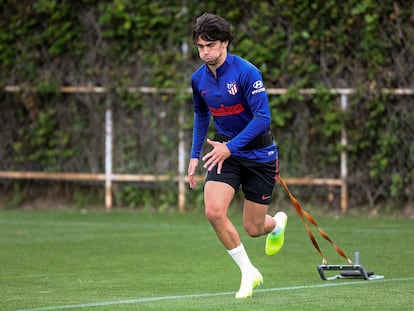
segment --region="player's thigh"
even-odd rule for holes
[[[227,183],[216,181],[208,180],[204,187],[204,195],[205,211],[206,215],[211,215],[211,216],[220,214],[225,215],[231,202],[233,198],[235,193],[235,189]]]

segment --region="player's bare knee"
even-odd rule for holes
[[[216,223],[222,221],[224,218],[222,213],[220,210],[212,208],[206,208],[205,211],[205,215],[208,220],[212,223]]]
[[[263,235],[263,228],[256,226],[245,226],[245,230],[249,236],[254,238],[255,237],[259,237]]]

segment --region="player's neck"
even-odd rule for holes
[[[216,79],[217,77],[217,69],[225,62],[227,55],[227,53],[223,53],[223,54],[218,61],[214,64],[209,64],[207,65],[210,70]]]

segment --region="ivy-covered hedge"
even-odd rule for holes
[[[319,1],[304,0],[244,1],[228,0],[219,4],[209,1],[169,1],[123,0],[103,1],[35,0],[27,1],[5,0],[0,8],[0,86],[17,85],[23,89],[16,93],[0,92],[0,121],[8,127],[1,131],[0,170],[19,169],[50,171],[102,171],[102,134],[103,111],[110,106],[116,114],[116,166],[120,172],[176,173],[176,137],[179,126],[185,129],[188,142],[191,131],[191,97],[180,90],[188,88],[191,72],[200,65],[197,54],[191,43],[191,27],[196,17],[207,11],[219,14],[231,21],[236,38],[230,48],[231,52],[243,56],[262,69],[267,88],[289,88],[288,94],[269,97],[273,121],[273,131],[280,146],[282,172],[289,176],[338,177],[341,128],[348,130],[349,183],[355,204],[375,204],[389,198],[399,202],[398,207],[411,203],[414,196],[413,184],[414,150],[412,139],[414,133],[413,96],[393,96],[380,94],[381,88],[413,88],[414,64],[414,6],[411,1],[361,0],[337,1],[333,0]],[[106,94],[60,94],[59,86],[102,86],[109,90]],[[349,108],[345,114],[340,108],[339,97],[328,93],[328,88],[353,88],[358,91],[349,97]],[[174,94],[146,95],[128,92],[128,88],[140,86],[176,89]],[[178,124],[178,109],[185,102],[185,124]],[[317,88],[317,94],[313,96],[300,95],[299,88]]]

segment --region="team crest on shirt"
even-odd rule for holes
[[[229,94],[234,95],[236,95],[238,91],[238,87],[236,82],[234,81],[235,82],[227,83],[227,87]]]

